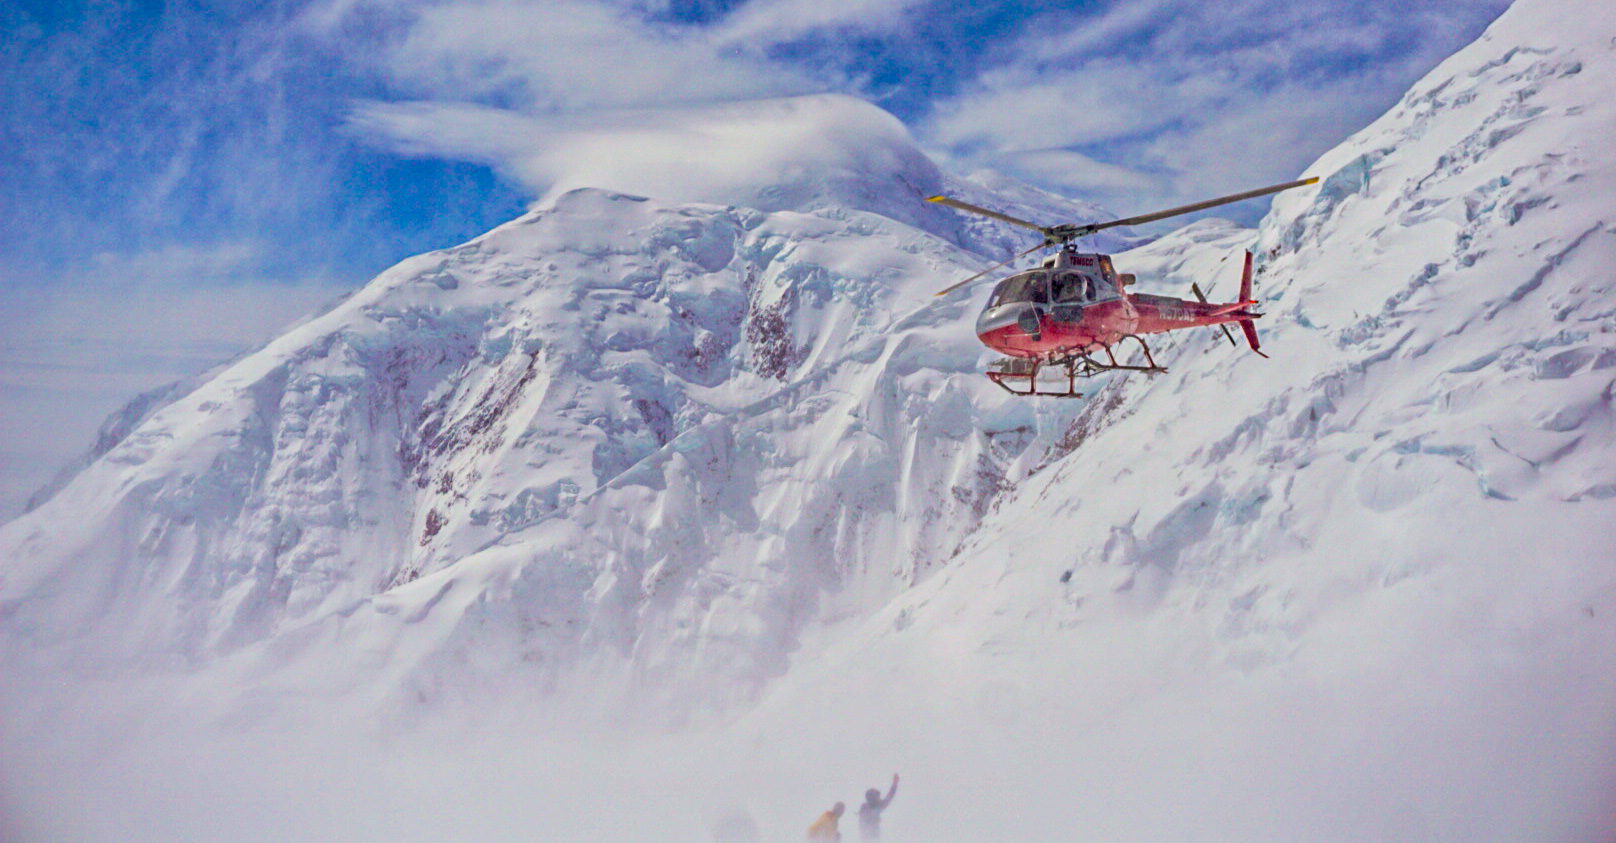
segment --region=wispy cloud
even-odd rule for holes
[[[48,275],[63,252],[133,251],[230,241],[246,230],[278,244],[292,263],[378,267],[391,258],[476,233],[506,211],[476,208],[513,199],[474,172],[432,162],[469,161],[511,174],[531,171],[532,143],[519,142],[524,121],[824,92],[869,97],[908,122],[927,146],[965,169],[996,166],[1083,196],[1133,206],[1149,184],[1163,201],[1285,176],[1385,107],[1418,75],[1479,31],[1506,0],[1442,0],[1413,7],[1399,0],[1237,0],[1212,6],[1183,0],[1074,0],[1070,4],[942,0],[283,0],[256,11],[206,12],[179,7],[160,13],[130,0],[110,0],[83,14],[6,13],[10,46],[0,57],[9,110],[0,162],[11,199],[0,210],[0,247]],[[445,197],[429,214],[415,198],[425,190]]]
[[[1184,0],[1076,3],[1067,8],[996,2],[969,4],[931,0],[762,0],[707,5],[682,20],[670,4],[569,0],[536,5],[506,0],[452,0],[440,3],[392,5],[394,33],[377,62],[403,89],[437,105],[366,104],[355,112],[352,128],[392,150],[483,162],[537,184],[537,150],[557,147],[531,119],[566,116],[569,132],[591,116],[833,89],[890,104],[939,157],[964,169],[990,166],[1117,207],[1156,206],[1287,178],[1387,106],[1418,76],[1475,34],[1505,6],[1506,0],[1448,0],[1411,9],[1393,0],[1238,0],[1213,7]],[[352,19],[373,8],[366,0],[336,0],[326,6]]]
[[[1075,151],[1057,148],[1018,152],[1004,152],[993,159],[1005,164],[1039,183],[1061,185],[1082,185],[1092,189],[1101,189],[1117,192],[1138,192],[1155,190],[1155,185],[1150,178],[1133,169],[1099,161]]]
[[[138,394],[199,373],[268,339],[289,323],[339,295],[344,285],[331,279],[311,278],[295,284],[268,280],[253,272],[262,259],[262,244],[235,242],[208,248],[168,246],[146,253],[101,253],[89,259],[85,270],[45,288],[10,289],[0,304],[0,521],[17,514],[27,498],[90,446],[102,420]]]
[[[996,64],[968,82],[959,94],[939,101],[920,129],[923,136],[954,157],[1010,169],[1121,208],[1169,204],[1288,177],[1392,103],[1419,76],[1474,35],[1508,4],[1502,0],[1427,4],[1417,9],[1386,2],[1242,0],[1215,6],[1178,0],[1106,4],[1085,13],[1043,16],[1018,39],[995,49]],[[1067,172],[1050,166],[1064,150],[1107,163],[1112,169],[1090,167],[1081,159]],[[1133,171],[1140,179],[1126,179],[1114,167]]]
[[[541,4],[513,0],[462,0],[448,3],[393,4],[394,13],[406,20],[400,36],[389,41],[381,63],[396,82],[420,96],[501,104],[528,113],[550,113],[740,99],[816,90],[821,85],[788,65],[770,61],[721,37],[711,28],[675,25],[650,19],[642,9],[588,0],[553,0]],[[350,3],[346,14],[358,14],[367,7]]]
[[[925,0],[755,0],[738,8],[718,29],[718,42],[733,47],[741,47],[784,43],[825,31],[850,31],[866,33],[894,33],[904,26],[907,13],[929,5]]]

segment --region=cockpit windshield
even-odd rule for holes
[[[1043,304],[1048,302],[1048,292],[1046,284],[1047,273],[1035,271],[1011,276],[999,284],[989,302],[990,308],[1009,303],[1029,302]]]

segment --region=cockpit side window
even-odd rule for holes
[[[1063,272],[1055,276],[1053,287],[1054,301],[1071,303],[1091,301],[1095,298],[1099,289],[1094,278],[1085,274],[1076,272]]]

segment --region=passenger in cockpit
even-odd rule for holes
[[[1054,300],[1059,303],[1084,303],[1093,299],[1094,293],[1090,279],[1081,273],[1065,272],[1056,276],[1053,283]]]

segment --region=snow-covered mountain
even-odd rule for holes
[[[49,501],[4,532],[7,627],[34,644],[86,636],[101,639],[83,651],[119,661],[202,662],[245,646],[292,638],[314,651],[354,633],[412,638],[387,649],[383,696],[414,699],[521,666],[552,681],[584,659],[620,660],[638,687],[695,692],[702,703],[736,703],[782,672],[803,627],[885,602],[949,556],[998,493],[1036,463],[1074,409],[1018,403],[977,376],[984,353],[969,332],[965,298],[937,302],[929,293],[972,271],[1027,239],[922,201],[938,189],[994,204],[982,186],[940,175],[885,113],[850,98],[815,97],[763,104],[754,120],[836,129],[806,151],[791,143],[738,165],[770,188],[749,198],[771,209],[662,201],[578,187],[467,245],[407,260],[337,306],[193,387],[130,407],[98,446],[98,458]],[[1027,189],[999,206],[1051,219],[1098,218],[1104,213]],[[718,180],[727,197],[741,176]]]
[[[1600,88],[1616,71],[1616,13],[1547,0],[1520,0],[1484,37],[1427,75],[1392,111],[1308,168],[1321,184],[1280,195],[1258,233],[1206,220],[1116,259],[1153,291],[1232,290],[1240,249],[1256,244],[1266,361],[1205,330],[1158,344],[1168,375],[1101,382],[1087,403],[1007,397],[977,374],[987,358],[968,328],[984,289],[938,300],[930,292],[1026,243],[1017,233],[921,202],[933,190],[1050,221],[1100,213],[989,180],[941,175],[886,116],[848,99],[808,98],[795,116],[846,131],[790,164],[739,162],[783,186],[749,207],[576,188],[462,247],[414,258],[206,382],[130,414],[87,467],[43,505],[0,530],[0,659],[11,676],[68,677],[179,672],[206,679],[206,712],[241,723],[264,711],[314,705],[362,720],[564,700],[659,724],[723,714],[732,777],[681,774],[643,789],[747,806],[741,815],[794,834],[838,788],[900,762],[909,771],[892,839],[1611,840],[1616,784],[1616,436],[1616,289],[1613,285],[1616,107]],[[619,800],[583,786],[569,811],[610,810]],[[739,201],[733,171],[716,201]],[[701,825],[679,814],[674,837]]]

